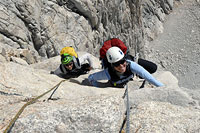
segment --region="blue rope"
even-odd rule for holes
[[[126,133],[129,133],[130,131],[130,123],[129,119],[130,115],[130,107],[129,102],[128,89],[128,84],[126,84],[126,91],[127,105],[127,113],[126,126]]]

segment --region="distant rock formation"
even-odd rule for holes
[[[4,0],[0,2],[0,46],[5,49],[0,49],[1,57],[5,57],[7,61],[13,60],[9,57],[14,56],[19,57],[25,60],[28,64],[32,64],[41,60],[58,55],[60,50],[65,46],[72,46],[77,50],[81,51],[83,50],[98,56],[99,46],[106,40],[110,38],[117,37],[124,41],[130,49],[130,52],[134,53],[139,52],[143,57],[144,47],[145,43],[152,39],[163,30],[162,25],[166,14],[170,13],[173,7],[173,0],[162,0],[158,1],[154,0],[143,0],[142,2],[139,0],[132,1],[128,0],[111,0],[106,2],[102,1],[86,0],[44,0],[40,1],[36,0],[16,1],[8,0]],[[22,49],[25,51],[22,53]]]

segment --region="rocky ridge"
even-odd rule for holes
[[[16,114],[19,109],[28,101],[47,91],[61,81],[62,79],[54,75],[49,74],[50,71],[55,69],[59,64],[60,58],[58,55],[61,48],[66,45],[71,45],[79,51],[79,55],[83,54],[82,50],[92,53],[92,50],[97,54],[101,43],[110,37],[118,37],[127,43],[132,53],[139,52],[143,56],[145,44],[157,36],[163,31],[162,23],[165,19],[165,15],[170,13],[174,5],[174,1],[170,0],[150,0],[141,2],[139,1],[132,2],[124,0],[107,1],[83,0],[47,0],[49,1],[28,0],[6,1],[2,0],[0,3],[1,8],[0,13],[0,86],[0,97],[1,101],[0,108],[0,133],[4,130],[10,121]],[[61,84],[53,96],[54,100],[47,100],[51,93],[48,94],[26,108],[15,123],[10,132],[22,132],[26,133],[39,132],[56,132],[60,133],[71,132],[119,132],[124,117],[125,109],[125,102],[122,98],[125,90],[105,87],[98,88],[90,86],[86,81],[88,74],[69,80]],[[165,84],[165,86],[156,88],[147,83],[143,89],[138,89],[143,81],[135,79],[129,83],[130,106],[132,107],[130,114],[130,128],[131,132],[188,132],[194,132],[196,133],[200,131],[200,98],[196,91],[193,92],[188,88],[179,87],[177,78],[168,71],[159,71],[154,76],[159,80]],[[92,73],[101,69],[98,57],[92,57],[96,68],[89,73]]]
[[[146,0],[142,1],[136,0],[135,2],[124,0],[105,1],[97,0],[44,0],[40,1],[36,0],[19,0],[15,1],[9,0],[2,0],[0,3],[0,45],[1,43],[0,55],[4,57],[7,61],[11,60],[11,56],[13,56],[21,58],[30,64],[58,55],[60,50],[65,46],[72,46],[77,50],[82,51],[86,51],[95,55],[97,55],[101,44],[105,41],[113,37],[117,37],[124,41],[133,54],[137,52],[141,53],[141,56],[144,56],[144,46],[147,41],[156,37],[163,29],[162,23],[165,17],[173,8],[173,0],[164,0],[160,1],[152,0]]]

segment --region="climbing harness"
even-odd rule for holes
[[[15,116],[10,122],[6,129],[5,129],[3,133],[9,133],[14,124],[24,110],[27,106],[33,104],[37,100],[45,95],[51,91],[54,90],[54,91],[48,99],[51,98],[56,89],[60,86],[61,83],[66,81],[67,80],[63,80],[61,81],[56,85],[55,86],[44,93],[35,98],[32,99],[22,106],[20,110],[19,110]]]

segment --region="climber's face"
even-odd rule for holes
[[[71,70],[72,70],[73,66],[73,62],[71,62],[65,65],[66,69]]]
[[[124,73],[126,70],[126,66],[127,64],[125,59],[123,59],[117,62],[118,63],[113,63],[114,69],[119,72],[122,73]]]

